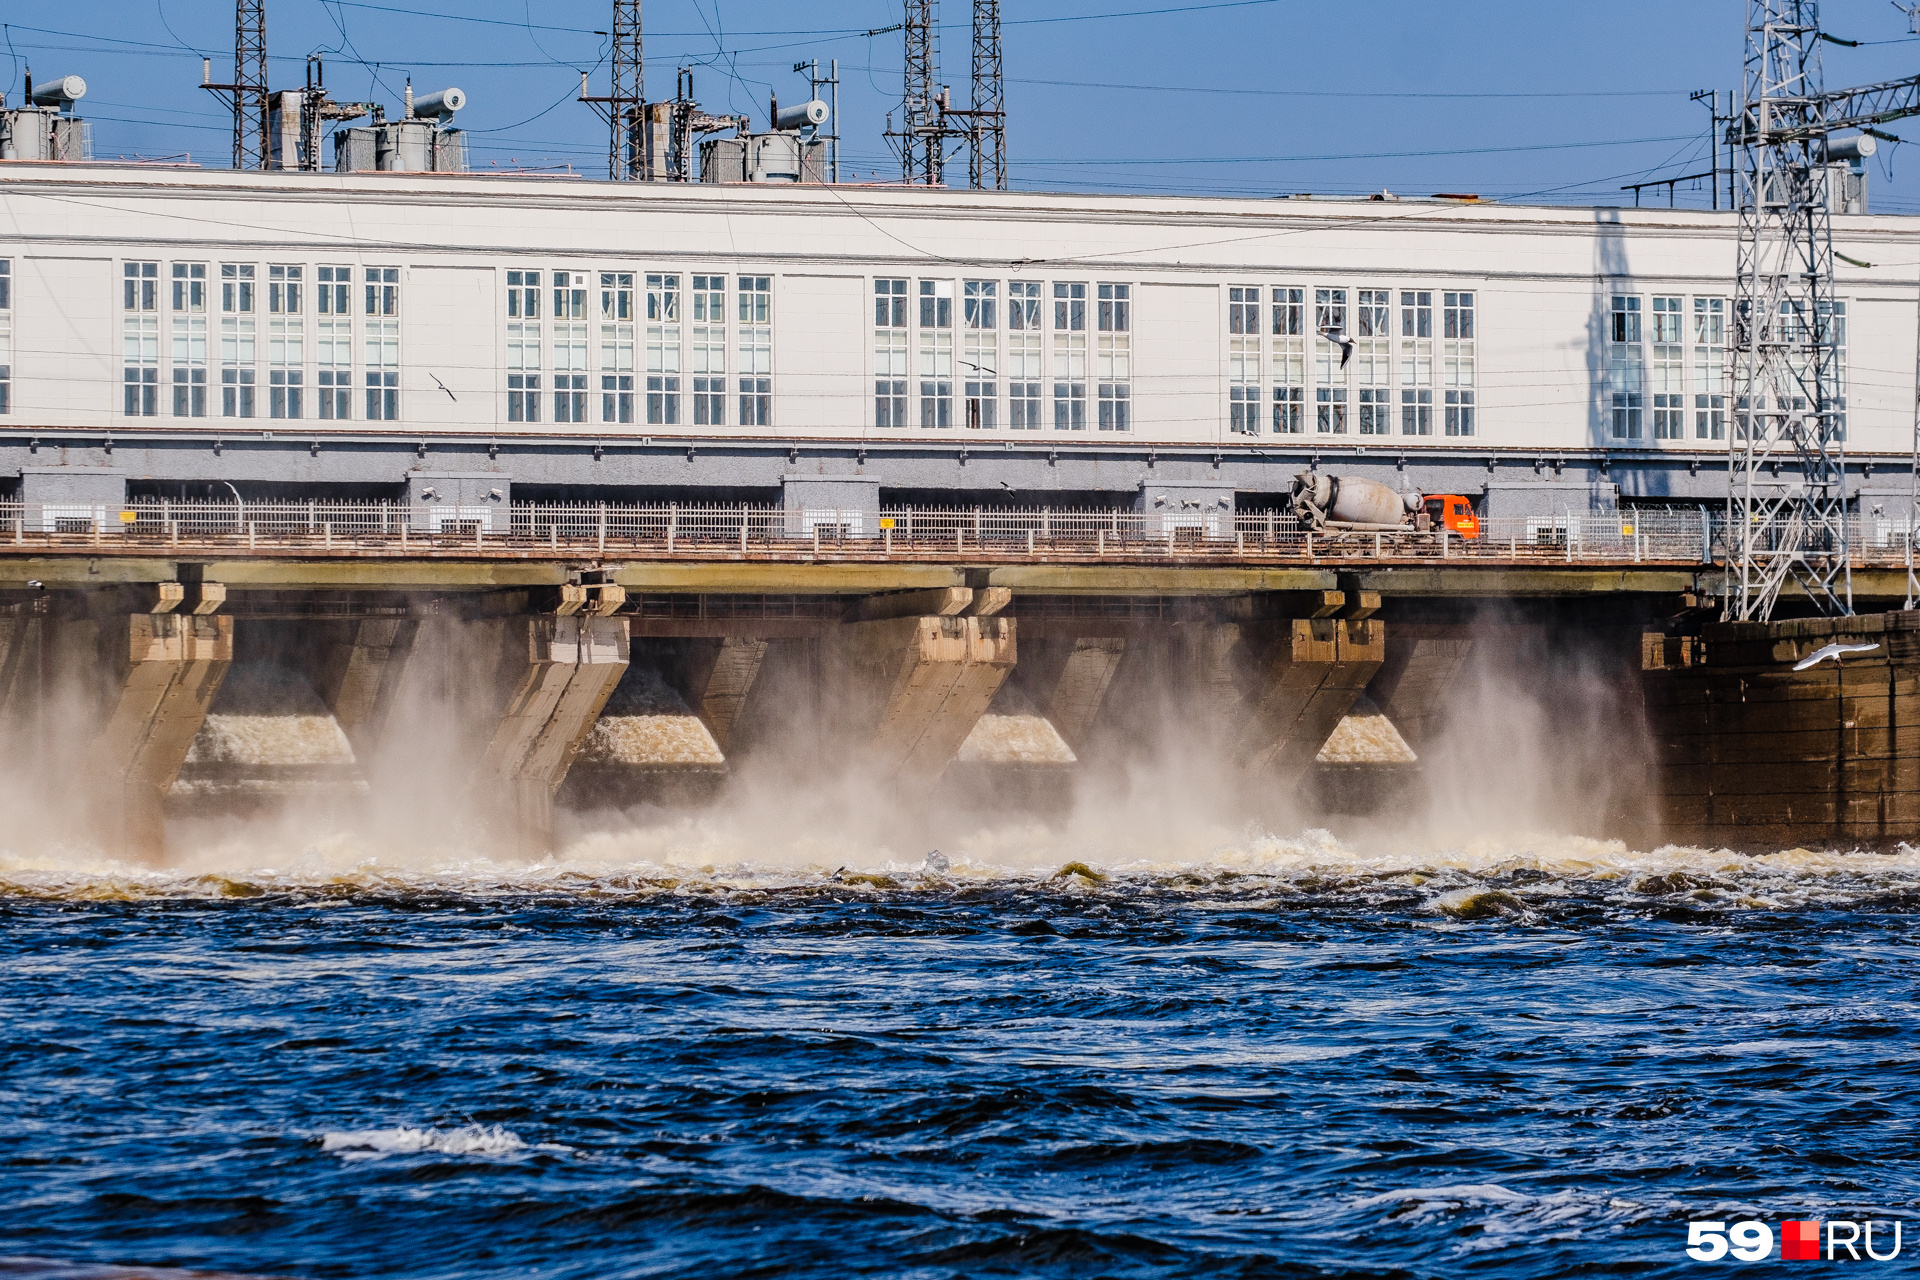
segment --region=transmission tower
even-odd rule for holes
[[[1827,156],[1830,98],[1823,92],[1817,0],[1749,0],[1740,132],[1744,148],[1740,185],[1730,481],[1729,616],[1737,620],[1767,620],[1786,580],[1795,579],[1825,615],[1852,614],[1844,467],[1844,414],[1833,325],[1833,274]]]
[[[647,176],[643,50],[641,0],[615,0],[610,58],[612,81],[606,105],[610,131],[608,162],[611,180],[635,180]]]
[[[265,24],[265,0],[236,0],[235,74],[231,91],[233,115],[233,147],[232,164],[235,169],[264,169],[269,166],[271,153],[268,114],[267,52]]]
[[[940,185],[944,183],[944,131],[935,87],[938,71],[937,0],[905,0],[904,24],[905,64],[903,100],[903,129],[900,135],[904,182],[909,184]]]
[[[970,110],[969,186],[974,189],[1007,189],[1005,142],[1005,98],[1002,68],[1000,0],[974,0],[972,34],[972,84]]]

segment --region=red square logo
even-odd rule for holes
[[[1815,1220],[1788,1220],[1781,1223],[1780,1237],[1781,1255],[1782,1260],[1820,1260],[1820,1222]]]

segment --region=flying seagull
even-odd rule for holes
[[[1340,346],[1342,351],[1340,366],[1344,369],[1350,359],[1354,349],[1354,340],[1346,335],[1343,330],[1333,327],[1326,327],[1319,330],[1321,336],[1327,340]]]
[[[1813,667],[1830,658],[1838,660],[1841,655],[1854,652],[1870,652],[1881,648],[1878,643],[1858,644],[1831,643],[1819,649],[1795,664],[1793,671],[1802,671]]]

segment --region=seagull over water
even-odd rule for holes
[[[1355,341],[1342,330],[1334,327],[1326,327],[1319,330],[1321,336],[1328,341],[1341,346],[1341,367],[1345,368],[1353,353]]]
[[[1880,648],[1879,643],[1863,644],[1846,644],[1837,642],[1826,645],[1795,664],[1793,671],[1804,671],[1830,658],[1838,660],[1842,654],[1856,652],[1871,652]]]

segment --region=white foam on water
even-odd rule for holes
[[[483,1126],[475,1124],[455,1129],[412,1128],[406,1125],[392,1128],[326,1132],[321,1135],[322,1150],[340,1155],[345,1160],[375,1160],[397,1155],[429,1153],[457,1156],[497,1157],[512,1156],[531,1151],[568,1152],[572,1149],[560,1144],[530,1144],[502,1126]]]

